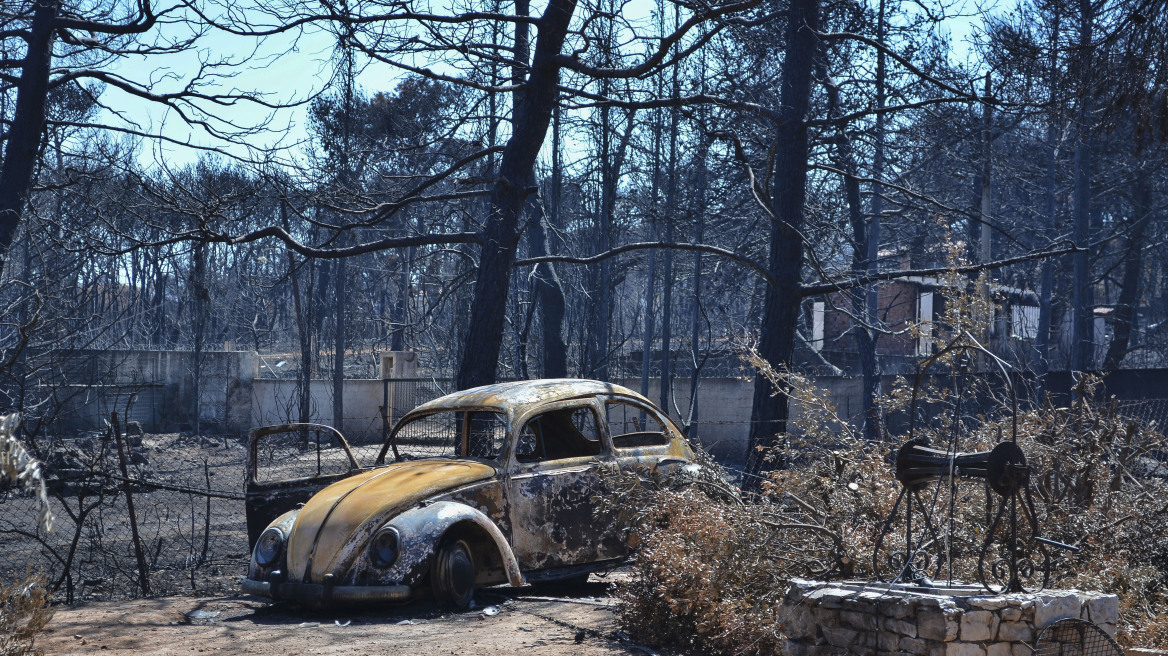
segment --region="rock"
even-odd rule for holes
[[[849,610],[841,611],[840,618],[843,623],[854,628],[870,631],[876,631],[878,628],[878,618],[873,614]]]
[[[885,618],[883,622],[883,628],[886,631],[913,638],[917,638],[917,626],[915,623],[897,619],[889,618]]]
[[[996,642],[985,645],[986,656],[1012,656],[1012,646],[1010,643],[1000,642]]]
[[[828,626],[822,626],[821,630],[824,637],[829,644],[835,647],[847,648],[856,643],[859,632],[848,628]]]
[[[1088,620],[1096,624],[1113,624],[1117,623],[1119,618],[1118,609],[1118,598],[1113,595],[1103,595],[1087,600],[1086,606],[1088,613]]]
[[[985,650],[980,644],[965,642],[950,642],[946,647],[945,656],[986,656]]]
[[[1008,642],[1022,642],[1033,643],[1035,636],[1034,630],[1027,622],[1000,622],[996,640]]]
[[[815,637],[819,626],[815,618],[815,612],[804,606],[800,605],[793,607],[788,607],[781,610],[780,620],[788,637],[796,640]]]
[[[1002,609],[999,614],[1001,620],[1004,621],[1015,622],[1020,620],[1022,616],[1022,612],[1020,608],[1011,607]]]
[[[899,648],[900,636],[887,632],[880,632],[877,636],[877,648],[881,651],[895,651]]]
[[[918,638],[902,637],[900,640],[899,647],[901,651],[909,653],[915,656],[926,656],[929,651],[929,645],[927,641]]]
[[[998,611],[1007,608],[1007,600],[999,596],[977,596],[968,598],[968,602],[971,607],[988,611]]]
[[[965,642],[979,642],[993,639],[997,632],[999,620],[995,614],[987,610],[968,611],[961,617],[960,628],[960,639]]]
[[[919,637],[929,640],[938,641],[951,641],[957,638],[959,626],[957,622],[948,618],[940,612],[929,610],[923,610],[917,613],[917,633]]]
[[[1041,596],[1035,606],[1034,628],[1038,630],[1044,629],[1058,619],[1068,618],[1078,618],[1080,614],[1080,601],[1077,594],[1064,594],[1057,595],[1045,595]]]

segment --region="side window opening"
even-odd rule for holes
[[[543,413],[529,420],[520,433],[516,447],[516,460],[525,463],[600,455],[603,449],[593,411],[586,407],[560,409]]]
[[[467,433],[466,456],[493,460],[498,458],[501,453],[506,432],[505,420],[502,415],[494,412],[468,412],[466,419]]]
[[[615,449],[623,449],[653,446],[664,446],[669,444],[669,437],[660,421],[653,415],[637,405],[620,401],[610,401],[605,403],[606,420]]]

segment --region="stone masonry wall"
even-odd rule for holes
[[[1053,622],[1066,617],[1081,618],[1099,625],[1113,637],[1118,616],[1118,600],[1115,595],[1067,590],[1051,590],[1033,594],[984,595],[971,588],[957,594],[925,594],[878,584],[827,583],[798,580],[792,582],[778,615],[788,639],[784,652],[788,656],[1029,656],[1038,634]]]

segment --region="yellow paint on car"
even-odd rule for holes
[[[376,469],[339,481],[325,488],[304,505],[288,539],[288,572],[293,581],[301,581],[310,556],[312,560],[311,582],[319,582],[346,546],[352,547],[352,538],[360,528],[378,517],[387,519],[414,504],[438,493],[492,477],[496,469],[483,463],[465,460],[423,460],[399,463]]]

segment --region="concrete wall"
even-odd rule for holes
[[[50,376],[64,380],[69,384],[54,385],[54,397],[59,403],[56,422],[59,430],[100,429],[111,411],[128,412],[129,420],[141,422],[146,430],[165,431],[192,429],[196,424],[196,407],[200,428],[230,432],[245,432],[251,425],[252,385],[258,374],[258,356],[250,352],[203,352],[197,359],[193,352],[126,350],[77,352],[57,357]],[[195,398],[195,370],[199,372],[198,402]]]
[[[379,437],[382,433],[382,420],[379,409],[383,401],[383,386],[380,380],[350,379],[345,381],[343,403],[344,415],[340,422],[333,415],[333,385],[331,380],[311,380],[310,388],[312,399],[310,403],[311,421],[336,427],[349,439],[361,440]],[[295,422],[299,420],[298,382],[294,380],[257,379],[253,381],[248,429],[260,426]]]

